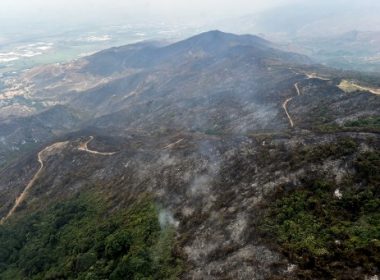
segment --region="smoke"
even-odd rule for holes
[[[209,193],[210,191],[211,184],[212,178],[210,175],[206,174],[207,175],[202,175],[194,179],[190,187],[190,194],[193,196],[201,195],[205,195]]]
[[[170,211],[166,209],[162,209],[159,213],[159,221],[161,229],[164,229],[168,227],[169,226],[174,226],[176,229],[179,225],[179,221],[175,220],[174,216],[173,215]]]

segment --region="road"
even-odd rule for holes
[[[364,91],[368,92],[375,95],[380,95],[380,88],[375,88],[363,86],[357,84],[352,81],[346,80],[341,80],[340,84],[338,86],[340,89],[347,93],[349,93],[357,91],[357,90]]]
[[[299,97],[301,94],[298,84],[299,83],[295,83],[294,85],[298,95]]]
[[[317,79],[325,81],[330,81],[330,79],[318,76],[317,75],[316,73],[308,74],[310,73],[305,73],[305,74],[307,77],[307,79]]]
[[[286,114],[289,121],[290,125],[293,129],[294,126],[294,123],[287,109],[287,104],[294,98],[292,97],[287,99],[286,99],[282,105],[283,108]]]
[[[26,198],[30,190],[34,184],[39,178],[41,175],[44,168],[44,154],[47,152],[51,152],[58,149],[60,149],[68,142],[58,142],[45,148],[38,153],[38,157],[37,158],[40,165],[39,169],[38,170],[18,197],[17,197],[13,206],[7,214],[6,216],[1,219],[0,224],[3,224],[7,219],[13,215],[16,210]]]
[[[14,214],[16,210],[23,202],[28,195],[30,190],[34,185],[36,181],[40,178],[44,168],[44,161],[46,154],[54,152],[61,149],[69,142],[57,142],[45,148],[39,152],[37,158],[40,165],[38,170],[18,197],[17,197],[13,206],[7,214],[0,220],[0,224],[2,224]],[[100,152],[88,149],[88,145],[94,138],[92,135],[89,140],[85,142],[80,144],[78,150],[84,151],[89,153],[98,155],[109,156],[115,154],[115,152],[110,153]]]
[[[294,125],[294,123],[288,111],[287,107],[288,103],[295,97],[289,97],[291,98],[287,98],[283,103],[282,106],[286,114],[289,121],[290,125],[293,129]],[[297,96],[301,96],[301,92],[299,87],[298,82],[294,84],[295,90],[296,88]]]
[[[106,156],[110,156],[115,154],[115,152],[100,152],[93,150],[88,149],[88,145],[92,140],[93,142],[94,137],[92,136],[91,135],[89,140],[85,142],[80,144],[78,150],[87,152],[93,154]]]
[[[367,91],[371,93],[376,95],[380,95],[380,89],[376,89],[362,86],[359,85],[354,83],[351,83],[353,87],[354,87],[360,90]]]
[[[179,140],[164,147],[163,149],[168,149],[172,148],[176,145],[183,141],[185,139],[183,138]]]

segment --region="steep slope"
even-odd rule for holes
[[[139,54],[131,58],[129,54],[131,50],[122,48],[103,52],[89,58],[90,63],[86,66],[88,70],[101,65],[106,69],[112,64],[115,71],[122,71],[129,68],[128,75],[91,90],[82,93],[72,102],[72,106],[83,109],[87,109],[89,114],[93,113],[94,117],[109,117],[115,113],[119,119],[123,115],[127,122],[142,121],[141,115],[146,116],[155,120],[161,119],[161,123],[174,122],[176,126],[187,129],[191,128],[205,130],[212,129],[210,125],[225,126],[237,119],[244,117],[255,122],[255,116],[247,117],[257,109],[258,121],[254,124],[256,129],[265,129],[272,124],[276,128],[281,121],[273,121],[279,113],[276,107],[282,97],[277,93],[281,90],[283,94],[290,89],[291,80],[294,74],[286,68],[288,64],[297,63],[311,63],[306,57],[280,51],[272,48],[268,42],[253,36],[239,36],[216,31],[212,31],[169,46],[161,47],[144,46],[138,49]],[[232,119],[221,119],[212,124],[214,116],[225,115],[220,109],[225,110],[225,105],[230,107]],[[196,111],[198,120],[192,124],[188,123]],[[107,63],[92,67],[92,63],[102,62],[104,57]],[[259,115],[265,115],[265,111],[269,114],[265,121]],[[174,117],[165,116],[164,112],[170,112]],[[144,59],[145,55],[150,55],[147,63]],[[139,71],[135,74],[129,74],[134,71]],[[115,60],[120,61],[114,65]],[[140,64],[136,65],[135,59]],[[146,125],[150,125],[149,120]]]
[[[222,55],[234,46],[248,46],[260,49],[267,49],[270,45],[270,43],[258,37],[250,35],[242,36],[224,33],[219,31],[210,31],[193,37],[183,41],[166,46],[162,46],[152,43],[139,43],[135,45],[110,49],[93,55],[87,58],[88,64],[84,70],[103,75],[108,75],[117,71],[122,71],[129,68],[144,68],[157,67],[161,68],[168,64],[181,64],[188,60],[204,56],[215,56]]]

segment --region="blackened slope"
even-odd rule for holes
[[[269,51],[277,57],[284,59],[291,56],[293,63],[310,63],[311,61],[305,56],[283,52],[275,49],[273,44],[257,36],[249,35],[238,35],[216,31],[209,31],[179,42],[167,46],[161,47],[157,44],[151,42],[141,43],[109,49],[95,54],[87,58],[88,64],[83,70],[91,73],[105,76],[132,68],[145,69],[153,67],[161,67],[164,65],[176,65],[181,64],[185,61],[207,57],[221,57],[237,46],[251,47],[253,50],[262,51]]]
[[[216,55],[224,52],[232,47],[237,46],[249,46],[259,48],[267,48],[271,46],[271,43],[259,37],[252,35],[237,35],[223,32],[219,31],[209,31],[192,37],[187,39],[162,48],[162,52],[165,54],[178,55],[182,55],[191,52],[202,51],[208,54],[212,55]]]
[[[256,122],[249,127],[279,129],[283,124],[277,108],[283,97],[279,94],[293,88],[294,81],[288,81],[296,75],[288,69],[288,65],[311,63],[307,57],[274,49],[271,43],[259,37],[250,35],[237,35],[215,31],[210,31],[170,45],[161,46],[150,43],[143,43],[107,50],[89,57],[88,71],[101,71],[98,73],[110,73],[114,71],[133,70],[125,75],[108,83],[82,93],[72,102],[71,106],[89,112],[94,118],[103,117],[101,122],[122,116],[123,124],[128,126],[133,122],[141,128],[155,126],[152,122],[160,120],[162,125],[168,122],[185,129],[213,126],[232,127],[229,123],[245,116],[248,122]],[[195,113],[198,121],[191,121]],[[265,124],[260,124],[265,118]],[[106,115],[112,115],[109,119]],[[175,119],[169,117],[175,115]],[[118,122],[112,121],[112,125]],[[270,67],[275,65],[276,69]]]
[[[87,57],[88,64],[84,67],[83,72],[87,72],[93,74],[104,76],[110,75],[116,72],[120,72],[128,68],[143,68],[151,66],[154,58],[159,48],[152,43],[139,43],[136,44],[113,48],[102,51]]]

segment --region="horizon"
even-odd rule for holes
[[[80,1],[68,0],[57,0],[47,2],[43,0],[2,0],[0,4],[0,23],[3,27],[1,34],[12,32],[25,32],[25,26],[32,32],[49,33],[85,28],[93,28],[97,26],[131,24],[147,25],[165,23],[174,27],[178,25],[193,27],[218,27],[222,29],[225,21],[231,21],[251,15],[259,18],[272,11],[299,8],[295,16],[307,7],[314,12],[309,17],[320,15],[345,13],[352,11],[367,13],[380,7],[380,3],[374,0],[367,0],[356,3],[346,0],[329,1],[325,0],[314,3],[303,0],[290,0],[282,1],[274,0],[266,1],[262,0],[250,1],[246,0],[228,1],[205,0],[207,1],[196,0],[189,3],[183,0],[162,0],[158,1],[148,0],[143,1],[97,0],[93,1],[89,0]],[[239,33],[239,27],[231,24],[230,29]],[[353,28],[360,17],[351,19]],[[259,27],[256,32],[260,32]],[[306,14],[310,13],[306,10]]]

